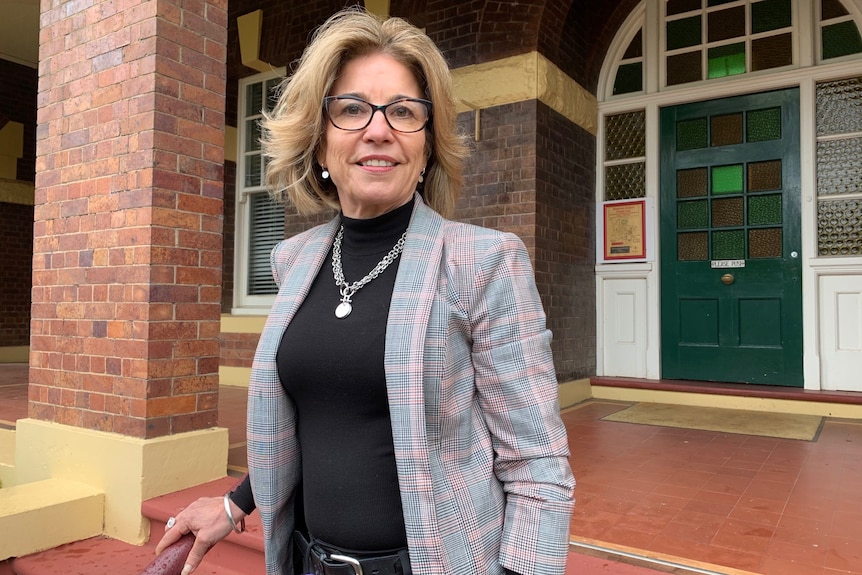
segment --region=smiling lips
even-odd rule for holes
[[[397,164],[395,162],[379,159],[371,159],[367,160],[358,162],[361,166],[370,167],[393,167]]]

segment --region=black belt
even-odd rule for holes
[[[407,548],[392,554],[379,556],[351,555],[328,545],[321,544],[318,540],[311,544],[299,531],[295,531],[294,536],[297,549],[303,559],[303,565],[306,573],[317,575],[412,575]]]

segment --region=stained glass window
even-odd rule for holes
[[[816,163],[818,205],[818,253],[822,256],[862,256],[862,175],[859,168],[862,163],[862,137],[858,137],[862,127],[862,76],[858,76],[830,81],[816,83],[816,106],[817,130]]]
[[[607,116],[605,120],[605,166],[604,171],[605,177],[604,200],[614,200],[644,197],[646,188],[645,179],[645,110],[643,110]]]

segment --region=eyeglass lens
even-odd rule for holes
[[[390,127],[396,131],[407,132],[413,132],[421,130],[427,123],[429,116],[429,110],[426,102],[418,99],[400,99],[381,106],[376,106],[356,97],[348,96],[337,96],[326,99],[326,107],[329,118],[335,127],[346,130],[357,130],[365,128],[370,122],[374,112],[378,110],[382,111]]]

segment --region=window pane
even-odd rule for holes
[[[781,160],[769,160],[771,161],[755,162],[748,164],[748,192],[755,192],[782,189],[782,181]]]
[[[752,71],[762,70],[776,68],[792,64],[792,33],[788,33],[760,38],[752,41]]]
[[[245,116],[254,116],[261,113],[263,102],[263,87],[261,83],[258,82],[247,85],[246,90],[246,109]]]
[[[605,156],[606,160],[613,160],[629,158],[635,158],[645,156],[645,111],[639,111],[614,115],[606,117],[606,125]]]
[[[719,227],[742,226],[744,223],[744,210],[742,197],[736,197],[732,198],[712,199],[712,227]]]
[[[858,255],[862,254],[862,200],[840,200],[836,201],[818,201],[818,254],[824,256],[837,256]]]
[[[630,93],[636,92],[642,90],[643,83],[642,78],[642,62],[635,62],[637,63],[625,64],[619,66],[616,77],[613,90],[614,95]]]
[[[748,197],[748,224],[753,225],[776,224],[782,223],[782,196],[779,194],[769,194],[771,195],[753,196]]]
[[[668,0],[666,7],[666,13],[668,16],[701,9],[701,0]]]
[[[747,142],[758,142],[772,140],[776,140],[781,138],[781,108],[771,108],[769,109],[757,110],[748,112],[747,117]]]
[[[696,232],[692,233],[682,233],[678,234],[678,252],[677,257],[679,261],[704,261],[708,259],[708,251],[707,232]]]
[[[708,76],[710,79],[740,74],[746,72],[745,63],[745,44],[742,42],[708,49]]]
[[[733,231],[718,231],[712,232],[712,259],[745,259],[745,233],[741,230],[735,230]]]
[[[707,148],[708,138],[707,118],[697,118],[697,119],[681,121],[677,123],[677,151],[684,151],[694,149]]]
[[[790,0],[765,0],[751,4],[752,24],[752,33],[755,34],[788,27],[792,25],[792,21],[791,4]]]
[[[696,45],[701,44],[701,16],[695,16],[667,22],[666,29],[667,35],[666,44],[669,51]]]
[[[277,288],[272,276],[270,265],[270,253],[275,245],[284,238],[284,208],[271,200],[266,192],[260,192],[249,195],[250,208],[248,283],[248,295],[271,295],[277,293]]]
[[[267,80],[266,85],[267,98],[266,103],[266,110],[271,111],[273,110],[277,102],[279,94],[279,88],[281,80],[277,78]]]
[[[246,120],[245,131],[246,135],[244,149],[245,152],[256,151],[261,149],[261,125],[259,119]]]
[[[694,201],[678,202],[677,209],[677,228],[681,229],[708,228],[708,205],[706,200],[698,200]]]
[[[728,145],[741,144],[743,141],[743,117],[742,112],[738,113],[711,117],[711,146],[715,147]]]
[[[677,171],[677,198],[699,197],[707,195],[707,167],[687,169]]]
[[[749,258],[776,258],[782,256],[782,228],[769,228],[767,229],[757,229],[749,230]]]
[[[607,166],[605,170],[605,200],[614,200],[636,198],[645,196],[645,162],[638,162],[636,163]]]
[[[741,37],[746,35],[745,6],[739,6],[713,12],[708,14],[707,26],[708,42],[714,42]]]
[[[824,20],[844,16],[848,14],[847,11],[839,0],[821,0],[821,19]]]
[[[698,81],[702,80],[701,61],[701,51],[697,51],[670,56],[667,59],[667,75],[666,84],[669,86]]]
[[[817,143],[817,190],[819,196],[856,193],[862,191],[862,171],[860,167],[862,163],[862,138],[849,138],[847,139],[822,141]]]
[[[742,193],[743,189],[743,166],[740,164],[725,166],[712,167],[712,194],[723,194]]]
[[[817,83],[816,90],[817,135],[837,134],[862,131],[862,77],[854,77],[835,81]]]
[[[255,154],[253,155],[246,156],[245,160],[245,187],[256,187],[261,185],[262,181],[261,177],[262,173],[261,158],[261,154]]]
[[[708,0],[707,6],[712,7],[721,5],[736,1],[738,0]]]
[[[627,59],[638,58],[643,55],[642,40],[642,30],[638,30],[638,31],[633,38],[623,56],[623,59]]]
[[[858,30],[854,22],[852,20],[822,27],[822,48],[823,60],[857,53],[862,52],[862,41]]]

